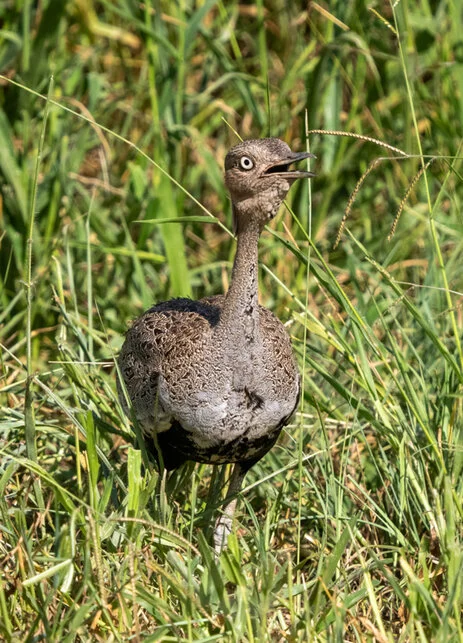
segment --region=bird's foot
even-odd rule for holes
[[[216,521],[213,535],[213,539],[214,549],[216,556],[220,556],[221,553],[227,544],[228,537],[232,530],[232,517],[224,513]]]

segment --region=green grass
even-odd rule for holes
[[[463,641],[463,473],[462,344],[463,258],[462,179],[463,67],[461,57],[461,2],[329,3],[148,2],[92,0],[27,2],[8,0],[0,8],[0,300],[0,639],[8,641],[419,641]],[[226,290],[234,251],[228,198],[222,180],[223,156],[236,139],[279,135],[297,150],[312,149],[317,179],[292,189],[286,208],[260,239],[260,299],[288,324],[303,375],[304,393],[299,412],[274,449],[248,473],[228,550],[215,561],[208,539],[210,467],[186,465],[164,481],[145,457],[116,397],[114,360],[129,322],[154,302],[178,295],[205,296]],[[338,246],[333,248],[346,207],[349,215]],[[307,132],[314,130],[353,133],[356,137]],[[387,238],[398,214],[394,236]]]

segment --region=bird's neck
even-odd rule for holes
[[[258,224],[249,223],[238,228],[237,250],[235,256],[230,286],[226,296],[217,330],[220,334],[224,334],[223,340],[237,351],[244,349],[250,350],[258,340],[259,332],[258,283],[258,243],[260,232]]]

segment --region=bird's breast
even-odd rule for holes
[[[200,388],[193,388],[179,400],[171,395],[165,381],[159,381],[159,397],[164,409],[168,409],[172,416],[187,431],[198,446],[205,448],[224,442],[232,442],[243,436],[252,441],[272,432],[282,425],[283,421],[292,414],[297,403],[298,393],[298,381],[290,382],[284,393],[276,394],[271,379],[265,380],[253,378],[234,377],[231,372],[228,379],[221,382],[215,379],[213,387],[210,383]]]

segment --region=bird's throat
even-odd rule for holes
[[[258,277],[258,241],[260,232],[257,226],[250,225],[241,230],[238,236],[237,245],[230,286],[226,296],[217,330],[220,334],[224,334],[223,341],[229,344],[230,350],[238,355],[242,351],[249,352],[259,339]]]

